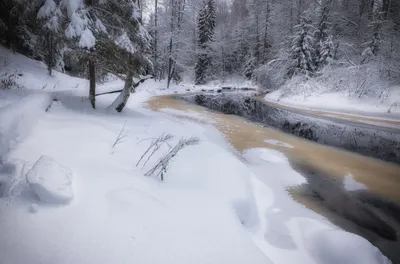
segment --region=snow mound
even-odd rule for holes
[[[234,210],[239,220],[245,227],[252,228],[258,226],[258,216],[250,181],[254,176],[247,166],[240,161],[232,154],[214,144],[202,141],[200,145],[188,148],[183,150],[178,154],[176,159],[178,162],[173,163],[169,169],[166,179],[172,184],[179,185],[185,182],[185,188],[200,188],[207,191],[210,195],[217,196],[215,200],[220,200],[227,204]],[[193,157],[203,157],[200,159],[193,161]]]
[[[60,204],[69,203],[73,198],[73,193],[71,185],[72,183],[72,173],[69,169],[59,165],[51,158],[47,156],[41,156],[38,161],[34,164],[33,168],[27,173],[26,178],[31,188],[38,197],[43,202],[54,204]]]
[[[295,219],[296,227],[301,234],[301,239],[307,251],[316,258],[317,262],[321,264],[338,264],[336,263],[347,264],[361,263],[366,264],[387,264],[392,263],[378,249],[365,239],[351,233],[330,227],[316,220],[306,219]]]
[[[352,174],[346,174],[344,178],[343,185],[344,183],[344,188],[349,191],[356,191],[361,190],[365,190],[368,188],[363,184],[358,182],[354,179]]]

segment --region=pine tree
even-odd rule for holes
[[[312,25],[310,20],[302,16],[300,24],[295,27],[296,33],[294,37],[293,36],[292,46],[290,50],[290,56],[292,60],[292,63],[288,70],[288,76],[291,77],[297,74],[303,74],[307,76],[312,76],[316,69],[313,58],[314,50],[314,29]]]
[[[198,43],[199,49],[197,57],[197,62],[195,68],[195,84],[204,84],[206,81],[206,76],[209,72],[211,65],[211,58],[209,44],[213,41],[214,35],[216,14],[214,0],[208,0],[203,2],[203,6],[199,12],[198,25],[198,33],[199,31]]]
[[[251,56],[246,60],[245,65],[243,72],[243,75],[250,80],[252,78],[254,71],[256,67],[256,58],[252,56]]]
[[[330,7],[329,6],[332,0],[328,0],[322,10],[318,27],[315,33],[315,45],[316,43],[315,52],[315,62],[316,70],[322,69],[329,61],[333,59],[335,47],[333,39],[333,35],[331,33],[331,25],[328,20],[329,18]]]
[[[378,54],[381,42],[381,33],[382,25],[384,21],[383,2],[383,0],[373,0],[372,7],[372,19],[369,25],[369,26],[371,30],[371,35],[369,38],[369,40],[364,43],[366,47],[363,52],[364,59],[368,58],[369,57],[375,56]]]
[[[49,74],[54,64],[53,47],[53,37],[59,34],[63,28],[63,33],[68,41],[63,42],[68,44],[70,48],[75,49],[81,59],[87,61],[90,82],[89,99],[94,109],[95,107],[96,81],[96,69],[98,65],[108,71],[119,76],[125,75],[128,84],[135,75],[143,72],[143,67],[148,68],[150,64],[146,56],[145,52],[149,47],[150,38],[146,30],[142,27],[140,13],[136,0],[117,0],[113,1],[105,0],[99,1],[93,0],[89,1],[77,0],[61,0],[56,2],[53,0],[46,0],[38,13],[38,18],[42,21],[46,33],[49,37],[47,42],[51,48],[49,53],[48,60]],[[121,103],[117,108],[122,110],[123,107]],[[125,102],[129,96],[127,96],[120,102]]]

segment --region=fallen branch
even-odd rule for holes
[[[136,83],[132,85],[132,90],[136,89],[139,85],[149,79],[153,79],[155,77],[151,76],[147,76],[141,79]],[[95,96],[99,96],[108,94],[119,93],[123,91],[123,89],[118,89],[120,90],[117,90],[101,93],[96,94]]]

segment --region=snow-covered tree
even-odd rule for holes
[[[324,66],[330,61],[332,60],[335,52],[335,45],[333,40],[333,36],[331,30],[332,27],[329,21],[330,3],[331,5],[332,0],[328,0],[323,7],[322,10],[319,23],[315,32],[315,45],[316,43],[315,52],[315,62],[316,70],[320,70]]]
[[[363,52],[364,57],[368,57],[375,56],[378,54],[380,46],[381,38],[381,33],[382,25],[384,21],[383,2],[383,0],[373,0],[372,3],[372,17],[371,21],[369,25],[371,33],[367,41],[363,44],[366,46]]]
[[[57,34],[63,29],[66,38],[70,41],[70,46],[79,49],[82,58],[88,62],[90,86],[89,93],[89,98],[94,109],[95,108],[96,64],[110,72],[120,75],[126,74],[127,78],[132,79],[135,74],[142,72],[141,63],[145,63],[147,68],[150,64],[145,58],[144,60],[146,50],[149,46],[150,37],[142,25],[139,8],[137,4],[137,0],[93,0],[89,1],[77,0],[63,0],[56,2],[53,0],[46,0],[38,13],[38,18],[42,20],[48,35],[52,36]],[[51,55],[49,61],[50,69],[53,62]],[[130,69],[135,66],[134,70]],[[51,37],[49,42],[51,45]],[[131,64],[135,61],[135,65]]]
[[[195,84],[205,84],[211,66],[210,45],[214,38],[215,22],[216,16],[215,18],[216,12],[215,7],[214,0],[207,0],[203,2],[203,6],[199,13],[198,26],[198,48],[199,48],[197,61],[195,69]]]
[[[303,74],[307,76],[312,76],[316,69],[313,58],[314,48],[314,28],[312,25],[310,20],[304,16],[303,16],[299,25],[296,26],[296,32],[293,38],[292,42],[292,46],[290,52],[292,63],[288,70],[288,76],[290,77],[297,74]]]
[[[250,56],[246,61],[243,72],[243,74],[246,78],[250,80],[252,78],[254,70],[255,70],[256,66],[256,58],[252,56]]]

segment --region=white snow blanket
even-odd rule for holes
[[[32,169],[27,173],[26,177],[27,181],[34,192],[39,198],[42,202],[54,204],[61,204],[70,202],[73,198],[73,193],[71,185],[72,183],[72,174],[71,170],[62,166],[58,164],[50,157],[46,156],[42,156],[34,165]]]

